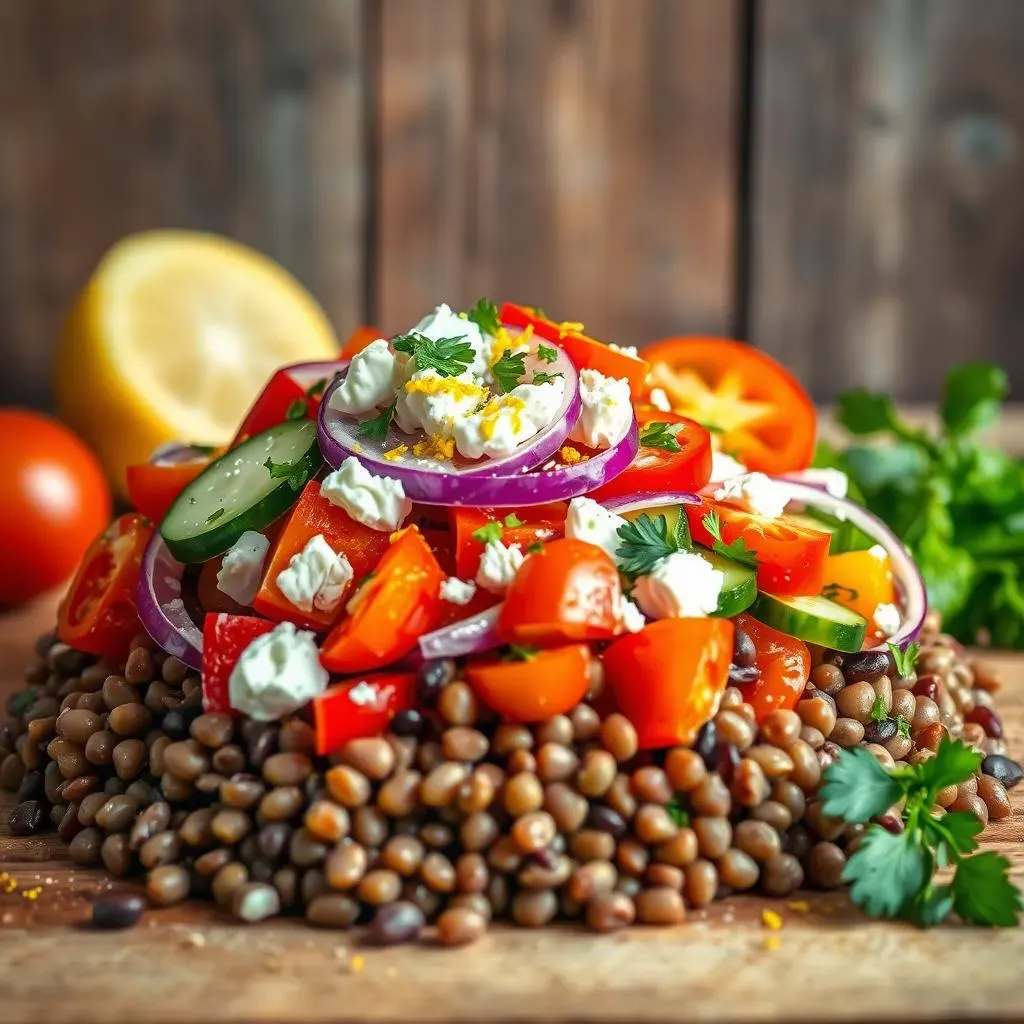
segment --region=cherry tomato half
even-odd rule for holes
[[[761,674],[754,683],[741,686],[745,700],[754,707],[758,723],[762,722],[772,711],[781,709],[792,710],[804,691],[810,673],[810,652],[805,643],[766,625],[746,614],[740,614],[735,620],[736,628],[745,631],[754,644],[756,652],[755,664]]]
[[[138,511],[156,523],[160,522],[181,491],[205,469],[216,456],[212,453],[198,455],[194,458],[179,462],[153,462],[131,465],[126,468],[127,487],[130,500]]]

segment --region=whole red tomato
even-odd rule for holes
[[[0,409],[0,607],[19,604],[68,579],[75,571],[90,542],[107,526],[111,515],[111,497],[97,458],[71,431],[49,417],[22,409]]]

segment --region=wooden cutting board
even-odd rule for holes
[[[244,926],[205,904],[148,912],[139,927],[123,933],[98,933],[82,927],[94,894],[128,886],[71,865],[55,837],[20,839],[0,834],[0,865],[20,886],[8,895],[0,888],[0,1022],[44,1021],[189,1021],[373,1019],[469,1021],[524,1020],[845,1019],[926,1019],[1024,1015],[1020,983],[1024,961],[1024,929],[986,930],[951,925],[929,931],[867,920],[842,896],[808,892],[783,902],[741,897],[692,915],[688,924],[671,930],[639,929],[600,938],[572,928],[538,931],[499,929],[474,946],[456,952],[428,946],[363,950],[345,933],[313,930],[295,921]],[[51,624],[52,600],[0,620],[0,698],[16,686],[35,636]],[[1008,684],[1000,702],[1012,751],[1024,754],[1024,656],[1002,656]],[[1014,793],[1015,816],[987,830],[985,843],[1010,855],[1018,884],[1024,885],[1024,786]],[[768,907],[782,914],[782,930],[766,930],[760,915]],[[21,894],[36,885],[42,889],[34,901]]]

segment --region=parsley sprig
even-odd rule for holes
[[[920,650],[918,643],[909,642],[901,648],[892,642],[887,645],[892,655],[898,673],[901,678],[907,678],[915,669]]]
[[[643,512],[632,521],[625,523],[616,530],[621,543],[616,550],[616,559],[623,574],[632,577],[649,574],[660,561],[676,552],[689,549],[691,545],[686,517],[682,512],[678,514],[675,530],[670,530],[667,518],[663,513],[653,517]]]
[[[375,442],[382,442],[386,438],[397,407],[397,398],[382,410],[378,415],[358,423],[357,432],[359,436]]]
[[[489,522],[471,533],[471,537],[484,545],[502,540],[504,528],[513,529],[524,525],[523,521],[514,512],[506,515],[503,520],[497,520]]]
[[[463,335],[435,340],[414,332],[393,338],[392,344],[396,351],[410,354],[415,359],[417,370],[434,369],[441,377],[455,377],[464,372],[475,359],[475,352],[472,346]]]
[[[531,382],[532,383],[538,385],[551,382],[560,377],[564,377],[563,373],[559,372],[552,374],[542,371],[536,371]]]
[[[525,352],[514,353],[508,348],[491,368],[492,373],[502,392],[508,393],[519,383],[519,379],[525,374]]]
[[[1009,860],[993,851],[975,853],[981,822],[970,812],[933,813],[935,799],[940,789],[968,780],[979,768],[982,755],[961,742],[944,738],[932,759],[888,772],[865,748],[846,749],[825,772],[820,795],[824,814],[854,823],[867,823],[903,800],[904,831],[895,835],[876,823],[868,826],[860,845],[844,868],[843,880],[852,883],[851,898],[871,916],[907,919],[923,927],[940,923],[953,911],[965,921],[992,926],[1014,926],[1024,906],[1019,890],[1008,878]],[[950,884],[934,885],[933,871],[947,865],[956,869]]]
[[[546,363],[550,363],[555,361],[557,357],[557,349],[543,344],[538,344],[536,351],[537,358]]]
[[[720,521],[717,512],[712,511],[705,515],[702,520],[703,525],[713,539],[713,550],[726,557],[753,568],[757,568],[759,564],[756,554],[747,544],[743,538],[738,538],[730,544],[725,544],[722,538]]]
[[[660,449],[672,453],[676,453],[682,450],[674,433],[679,429],[677,425],[670,424],[666,422],[650,422],[640,432],[639,440],[641,447]]]
[[[492,336],[497,334],[501,326],[498,308],[495,303],[486,297],[481,297],[472,309],[466,312],[465,317],[468,321],[475,323],[484,333]]]

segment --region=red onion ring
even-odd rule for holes
[[[420,653],[427,659],[452,658],[490,651],[501,645],[503,641],[498,637],[497,622],[503,605],[499,604],[470,617],[421,636],[418,641]]]
[[[631,495],[620,495],[606,500],[600,503],[607,509],[620,515],[626,512],[636,511],[659,506],[679,504],[700,504],[701,500],[698,495],[690,492],[641,492]]]
[[[578,385],[578,375],[573,364],[560,348],[556,360],[550,364],[538,362],[535,368],[564,375],[565,389],[561,406],[549,425],[507,455],[470,461],[456,454],[453,461],[385,459],[383,454],[417,439],[400,431],[392,423],[384,442],[374,442],[357,435],[358,422],[330,408],[330,397],[345,378],[341,372],[323,395],[318,417],[318,434],[322,455],[336,469],[346,457],[355,456],[371,471],[400,481],[408,497],[419,502],[441,505],[472,505],[495,504],[483,495],[501,490],[495,482],[516,478],[516,474],[525,473],[554,456],[562,446],[579,417],[582,405]],[[533,503],[543,503],[553,498],[534,498]]]
[[[185,566],[173,558],[158,532],[156,531],[144,554],[136,594],[138,614],[145,629],[162,650],[182,661],[191,668],[201,671],[203,642],[201,629],[192,621],[182,600],[182,579]]]
[[[348,368],[350,362],[348,358],[329,361],[320,361],[291,364],[281,369],[305,392],[321,381],[326,381],[329,386],[335,376]]]
[[[148,463],[154,465],[176,465],[199,461],[209,461],[211,457],[211,449],[189,444],[181,441],[170,441],[158,447],[149,457]]]
[[[888,643],[898,645],[915,640],[922,628],[927,608],[926,588],[920,572],[909,553],[900,540],[882,520],[853,501],[837,498],[815,485],[776,478],[776,482],[788,492],[793,500],[822,511],[842,521],[848,521],[885,549],[892,567],[898,595],[901,601],[901,623],[897,631],[884,642],[870,649],[885,650]]]

